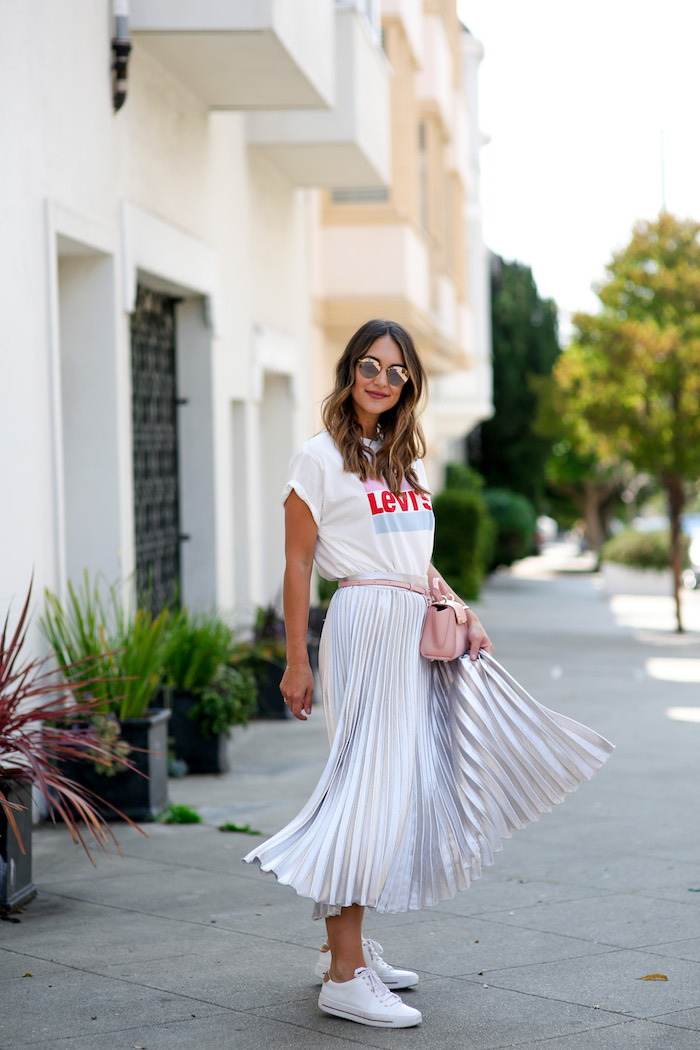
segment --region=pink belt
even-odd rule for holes
[[[426,597],[430,596],[428,589],[406,581],[402,580],[388,578],[360,577],[348,577],[339,581],[338,587],[357,586],[373,586],[373,585],[394,587],[411,591],[422,594]]]

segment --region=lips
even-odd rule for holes
[[[372,399],[377,400],[384,400],[389,396],[379,393],[373,392],[368,390],[366,392]]]

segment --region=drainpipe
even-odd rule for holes
[[[117,112],[122,106],[126,99],[127,91],[127,72],[128,60],[132,45],[129,36],[129,5],[128,0],[115,0],[113,5],[115,34],[112,40],[112,65],[113,103],[114,111]]]

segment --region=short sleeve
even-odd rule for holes
[[[416,460],[413,465],[416,472],[416,476],[419,484],[429,492],[431,491],[424,466],[422,460]]]
[[[292,490],[307,504],[317,526],[320,526],[324,495],[323,472],[322,467],[318,460],[302,445],[293,455],[290,462],[288,473],[288,479],[282,491],[282,502],[285,503]]]

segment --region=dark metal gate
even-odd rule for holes
[[[131,321],[132,396],[134,497],[137,591],[140,599],[155,612],[175,601],[178,592],[180,569],[180,549],[175,332],[175,298],[139,286],[136,305]]]

